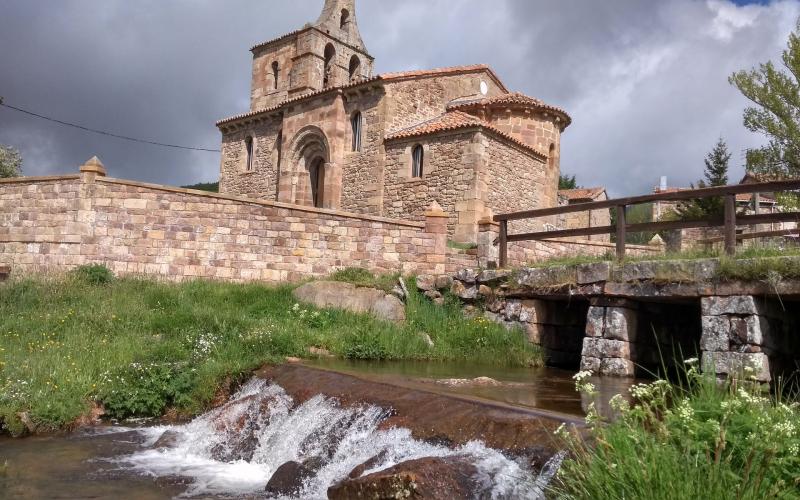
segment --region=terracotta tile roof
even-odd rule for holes
[[[446,113],[430,120],[423,122],[387,135],[386,140],[400,139],[446,131],[470,127],[480,127],[489,125],[486,122],[472,115],[458,111]]]
[[[374,82],[389,82],[415,78],[423,78],[475,72],[480,71],[488,71],[495,81],[505,90],[502,83],[488,65],[469,65],[426,70],[386,73],[348,83],[341,86],[322,89],[297,96],[283,101],[272,107],[259,109],[244,113],[220,120],[215,124],[218,126],[244,119],[275,111],[288,104],[331,92],[343,90]]]
[[[653,192],[654,194],[663,193],[675,193],[675,192],[691,190],[693,188],[686,188],[668,187],[664,189],[662,189],[659,187],[655,187],[653,188]]]
[[[749,203],[752,201],[753,195],[750,193],[741,193],[736,195],[736,201],[741,202],[745,202]],[[764,194],[760,194],[759,198],[759,202],[762,204],[766,203],[767,204],[775,204],[775,199],[771,196]]]
[[[266,46],[282,40],[296,35],[313,27],[308,26],[303,28],[293,31],[272,39],[257,44],[251,47],[249,51],[253,51],[264,46]]]
[[[547,159],[547,155],[533,147],[501,131],[485,121],[477,117],[461,111],[449,111],[444,114],[432,119],[412,126],[387,135],[385,139],[387,141],[417,137],[438,133],[462,129],[477,128],[487,131],[532,152],[536,155],[543,159]]]
[[[605,192],[605,187],[594,187],[592,188],[581,188],[565,190],[559,190],[558,195],[566,198],[571,201],[584,200],[594,200]]]
[[[447,108],[452,110],[463,109],[469,109],[483,107],[508,106],[522,106],[531,107],[559,114],[565,121],[564,129],[570,125],[572,120],[566,111],[556,106],[549,105],[538,99],[518,92],[514,92],[489,98],[465,101],[451,103]]]

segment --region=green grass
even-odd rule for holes
[[[755,245],[739,249],[734,257],[725,256],[722,251],[697,249],[678,252],[624,258],[622,265],[639,262],[656,262],[707,259],[719,259],[720,265],[715,275],[716,280],[769,281],[800,278],[800,263],[792,259],[780,259],[776,257],[800,257],[800,248],[795,247],[783,248],[767,245]],[[581,255],[555,258],[528,265],[532,268],[574,267],[579,265],[603,262],[610,262],[619,265],[611,254],[599,256]]]
[[[664,381],[634,387],[635,404],[631,407],[621,398],[612,401],[612,406],[620,412],[615,422],[604,422],[591,410],[587,419],[590,426],[589,439],[584,440],[562,431],[572,450],[571,458],[564,462],[550,496],[555,498],[604,500],[619,499],[727,499],[800,498],[800,409],[796,403],[789,404],[776,397],[764,396],[756,384],[735,381],[723,387],[712,377],[701,376],[695,367],[688,370],[688,383],[674,384]],[[584,380],[577,383],[584,393],[593,397],[593,388]]]
[[[447,240],[447,247],[450,248],[460,250],[470,250],[478,248],[478,245],[475,243],[467,243],[457,242],[453,240]]]
[[[374,275],[366,269],[355,267],[349,267],[333,272],[329,278],[330,280],[351,283],[359,287],[363,287],[376,288],[390,293],[394,287],[399,285],[400,273],[378,275]]]
[[[23,430],[17,413],[26,412],[41,429],[62,429],[88,410],[91,401],[102,402],[111,417],[157,416],[174,407],[179,413],[193,415],[207,408],[223,380],[230,376],[237,380],[265,363],[280,362],[288,356],[309,357],[308,348],[314,346],[351,359],[424,360],[461,360],[517,366],[539,364],[542,358],[536,347],[528,345],[523,334],[483,320],[465,320],[456,301],[449,300],[445,307],[436,307],[414,291],[407,303],[407,321],[401,325],[389,324],[365,315],[295,305],[291,287],[197,281],[178,284],[136,279],[103,279],[99,271],[84,271],[63,277],[23,277],[0,284],[0,419],[6,432],[18,433]],[[419,332],[428,333],[436,345],[429,347]]]

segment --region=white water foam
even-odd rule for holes
[[[335,400],[318,395],[295,407],[292,400],[281,387],[256,378],[247,384],[225,405],[203,415],[186,425],[156,427],[138,430],[146,436],[142,451],[115,460],[124,468],[155,477],[183,477],[193,481],[183,497],[218,495],[228,497],[263,495],[265,486],[277,468],[288,461],[317,463],[316,474],[306,479],[296,498],[327,498],[327,488],[348,476],[355,467],[372,459],[373,463],[367,474],[388,468],[405,461],[428,457],[464,457],[476,466],[477,472],[475,479],[480,486],[475,498],[543,498],[543,491],[564,457],[558,454],[547,464],[538,477],[517,462],[477,441],[453,449],[412,439],[409,429],[378,430],[379,425],[389,415],[386,410],[373,406],[341,408]],[[166,433],[174,438],[166,447],[156,442]]]

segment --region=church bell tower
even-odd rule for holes
[[[292,34],[269,41],[251,48],[254,57],[251,93],[251,110],[274,106],[287,99],[327,88],[337,87],[372,76],[374,58],[368,53],[360,34],[357,22],[355,0],[325,0],[321,14],[315,22]]]

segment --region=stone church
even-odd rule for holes
[[[222,134],[220,193],[417,221],[434,201],[449,214],[448,229],[451,238],[460,242],[475,242],[479,219],[498,213],[558,205],[560,135],[572,120],[565,111],[528,96],[510,92],[494,72],[484,65],[373,74],[374,59],[369,53],[359,33],[354,0],[326,0],[320,18],[298,30],[254,46],[250,111],[216,123]]]

